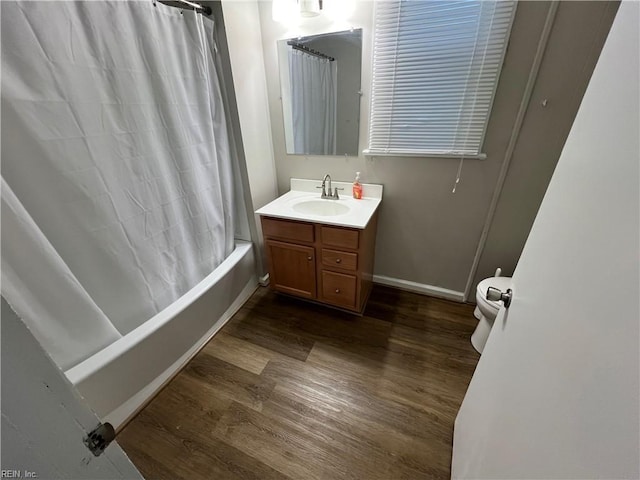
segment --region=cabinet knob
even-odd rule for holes
[[[308,256],[308,260],[311,261],[312,260],[312,256]]]
[[[340,289],[338,288],[336,288],[335,291],[335,293],[338,293],[336,294],[340,293]]]
[[[340,264],[341,262],[341,258],[337,258],[336,261],[337,264]]]

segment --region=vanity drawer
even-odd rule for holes
[[[321,226],[321,237],[323,246],[329,246],[352,249],[358,249],[359,241],[359,230],[340,228],[337,227]]]
[[[349,270],[356,271],[358,262],[358,254],[327,249],[322,249],[322,265],[328,267],[337,267]]]
[[[312,243],[314,240],[314,228],[313,224],[293,221],[283,220],[266,217],[262,217],[262,227],[264,236],[281,239],[308,243]]]
[[[356,276],[327,271],[322,271],[322,300],[337,306],[353,309],[356,305],[357,280]]]

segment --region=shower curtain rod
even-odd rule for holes
[[[334,61],[336,59],[333,57],[331,57],[318,51],[312,49],[302,44],[291,41],[287,43],[293,48],[299,50],[311,55],[316,56],[320,58],[327,59],[330,61]]]
[[[172,2],[170,3],[160,2],[168,6],[179,8],[181,8],[176,5],[172,5],[171,3],[176,3],[189,6],[193,8],[196,13],[200,13],[208,16],[212,14],[212,9],[208,6],[204,6],[197,3],[192,2],[188,0],[172,0]],[[155,0],[154,3],[155,6]]]

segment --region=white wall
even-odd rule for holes
[[[237,106],[247,167],[250,190],[254,211],[277,197],[276,177],[265,76],[265,65],[261,43],[261,31],[257,0],[240,1],[223,0],[222,5]],[[259,220],[257,220],[258,232],[260,232]],[[260,234],[259,244],[262,239]]]

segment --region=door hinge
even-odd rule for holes
[[[101,423],[90,432],[87,435],[83,440],[84,443],[94,456],[98,456],[102,454],[107,447],[116,437],[115,430],[110,423]]]

